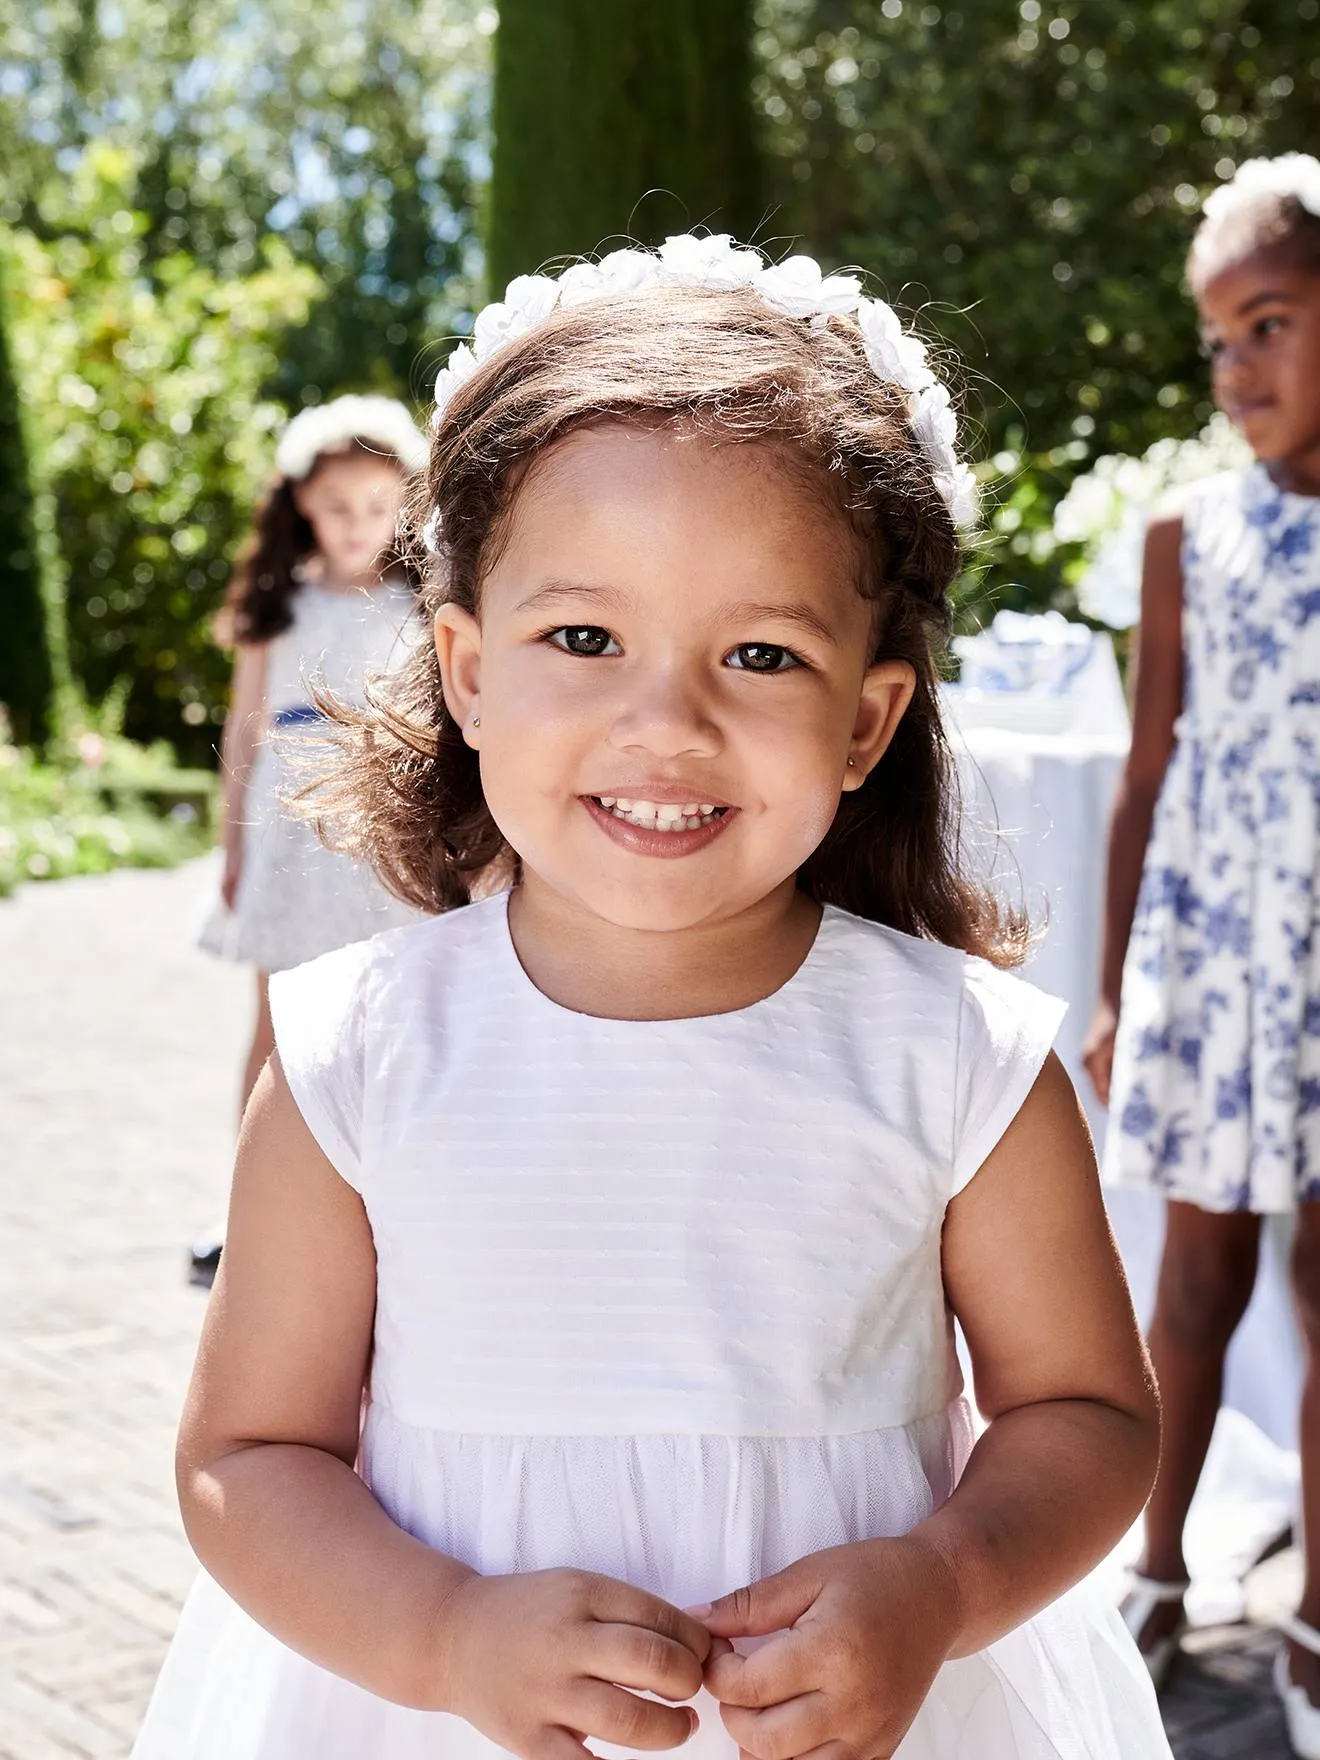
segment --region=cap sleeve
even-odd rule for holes
[[[365,1011],[371,947],[369,942],[345,947],[292,970],[271,974],[270,1003],[277,1052],[293,1098],[309,1130],[338,1173],[353,1189],[361,1191],[361,1156],[365,1063]]]
[[[953,1193],[961,1192],[984,1163],[1025,1101],[1052,1046],[1068,1005],[980,959],[967,961],[961,1001],[957,1068],[953,1165]]]

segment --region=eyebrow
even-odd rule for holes
[[[729,608],[727,621],[769,621],[786,623],[800,628],[834,647],[838,645],[837,635],[823,619],[808,606],[798,603],[742,602]]]
[[[1291,297],[1287,292],[1280,290],[1262,290],[1243,303],[1238,309],[1238,316],[1245,316],[1257,307],[1268,302],[1275,301],[1288,302]]]
[[[595,586],[563,579],[551,579],[519,601],[516,610],[522,612],[539,609],[566,599],[593,601],[604,608],[616,610],[630,606],[634,602],[632,596],[610,586]]]

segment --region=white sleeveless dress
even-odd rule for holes
[[[1280,492],[1259,464],[1243,473],[1211,479],[1192,490],[1184,514],[1182,619],[1184,706],[1157,807],[1124,972],[1104,1170],[1108,1184],[1146,1186],[1209,1211],[1285,1212],[1320,1198],[1320,628],[1320,499]]]
[[[1031,1089],[1063,1007],[983,962],[828,909],[803,967],[772,997],[735,1013],[654,1023],[570,1013],[538,993],[517,962],[501,896],[327,956],[271,984],[282,1065],[305,1121],[337,1170],[362,1196],[376,1242],[379,1306],[359,1468],[383,1507],[405,1530],[488,1574],[575,1565],[634,1582],[681,1606],[703,1603],[823,1547],[906,1532],[949,1497],[973,1443],[941,1281],[940,1233],[948,1200],[975,1174]],[[460,1719],[389,1704],[304,1660],[264,1633],[204,1577],[183,1614],[133,1760],[498,1760],[499,1750]],[[1168,1760],[1148,1674],[1116,1614],[1081,1589],[981,1654],[946,1664],[899,1752],[902,1760]],[[703,1694],[689,1760],[738,1760],[713,1705]]]
[[[257,752],[247,791],[243,865],[233,910],[226,910],[217,892],[208,902],[198,941],[208,952],[267,971],[283,970],[386,929],[417,920],[418,913],[389,894],[366,865],[324,847],[310,824],[288,811],[282,797],[299,786],[300,777],[290,759],[317,741],[320,721],[311,704],[311,684],[325,685],[345,702],[361,702],[365,680],[401,665],[418,633],[415,596],[405,585],[390,580],[373,589],[341,590],[310,581],[301,585],[292,602],[293,624],[268,643],[266,698],[271,727]]]

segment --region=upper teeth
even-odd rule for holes
[[[659,803],[615,797],[597,797],[601,805],[615,816],[641,828],[669,831],[696,829],[709,822],[721,809],[712,804],[695,802],[681,804]]]

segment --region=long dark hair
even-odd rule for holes
[[[852,531],[860,563],[858,590],[875,605],[875,657],[908,660],[916,674],[916,693],[887,751],[860,789],[843,795],[833,826],[798,876],[809,895],[864,917],[1012,965],[1023,956],[1027,925],[961,872],[957,784],[938,706],[939,661],[950,627],[948,588],[960,565],[956,529],[907,417],[903,393],[870,370],[856,323],[837,316],[812,326],[775,311],[750,292],[675,288],[606,297],[556,312],[527,336],[502,350],[455,393],[438,428],[412,524],[434,534],[422,597],[426,614],[447,601],[478,614],[482,581],[502,541],[517,490],[532,460],[565,436],[602,423],[671,427],[716,441],[776,446],[799,464]],[[329,705],[338,724],[339,762],[307,791],[306,806],[328,841],[365,857],[397,896],[434,913],[465,903],[494,876],[517,879],[518,863],[485,804],[477,758],[445,705],[435,649],[428,641],[359,708]]]
[[[274,480],[256,513],[252,533],[236,564],[222,611],[217,621],[217,638],[225,645],[263,643],[289,628],[293,621],[292,601],[303,582],[305,565],[317,548],[312,526],[296,506],[294,480],[281,476]],[[421,575],[414,556],[414,547],[405,537],[381,559],[381,573],[404,579],[415,591],[421,588]],[[392,454],[383,452],[379,445],[355,439],[317,457],[303,483],[312,481],[326,459],[356,454],[396,464],[402,476],[406,467]]]

